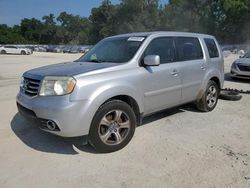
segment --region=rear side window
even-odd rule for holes
[[[203,58],[203,54],[201,46],[199,41],[198,38],[190,37],[177,37],[176,39],[176,43],[178,56],[178,60],[181,61],[185,61],[192,60],[201,59]]]
[[[148,55],[158,55],[160,56],[160,60],[161,64],[173,62],[175,60],[175,56],[174,39],[171,37],[162,37],[154,39],[153,39],[149,45],[148,46],[144,53],[144,57]]]
[[[13,48],[13,49],[17,47],[13,46],[5,46],[5,48]]]
[[[215,41],[213,39],[205,38],[204,40],[206,44],[209,54],[210,58],[214,58],[219,57],[219,55],[217,47]]]

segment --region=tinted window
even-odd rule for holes
[[[177,47],[178,57],[179,61],[183,61],[192,60],[201,59],[203,58],[203,54],[199,40],[197,38],[187,37],[180,37],[176,38],[176,43]]]
[[[162,38],[157,38],[151,41],[151,42],[147,48],[144,53],[144,57],[148,55],[159,55],[160,57],[160,63],[162,64],[172,62],[175,60],[175,53],[174,42],[173,38],[167,37],[160,37]]]
[[[209,54],[210,58],[214,58],[219,57],[218,49],[217,49],[215,41],[213,39],[209,39],[207,38],[203,40],[205,41]]]
[[[5,46],[5,48],[17,48],[14,46]]]

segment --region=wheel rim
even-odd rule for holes
[[[130,120],[128,116],[124,111],[120,110],[114,110],[105,114],[101,120],[99,124],[98,130],[99,136],[103,143],[107,144],[108,145],[117,145],[121,143],[127,136],[130,130]]]
[[[216,104],[217,100],[217,91],[215,86],[213,85],[209,87],[207,92],[206,101],[209,108],[215,107],[213,106]]]

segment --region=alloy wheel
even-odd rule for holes
[[[114,110],[105,114],[101,120],[99,124],[98,130],[99,136],[103,143],[107,144],[108,145],[117,145],[121,143],[127,136],[129,132],[131,126],[130,124],[130,120],[128,116],[124,111],[120,110]]]
[[[211,108],[216,104],[217,100],[217,91],[215,86],[213,85],[211,85],[208,89],[206,99],[207,104],[209,108]]]

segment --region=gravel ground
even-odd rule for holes
[[[18,115],[15,102],[15,97],[18,91],[18,81],[22,73],[26,70],[44,65],[77,59],[80,54],[67,54],[35,53],[29,56],[5,55],[0,55],[0,100],[1,104],[0,115],[0,188],[17,187],[21,188],[34,187],[92,187],[172,187],[242,187],[250,187],[250,95],[244,94],[240,101],[226,101],[220,100],[215,110],[209,113],[202,113],[198,111],[191,105],[184,106],[167,110],[144,119],[143,125],[137,128],[135,135],[129,145],[120,151],[108,154],[97,154],[88,146],[77,147],[59,137],[43,132],[33,125],[28,123]],[[225,59],[225,87],[250,90],[250,81],[236,80],[231,80],[228,75],[230,65],[237,56],[231,55]]]

